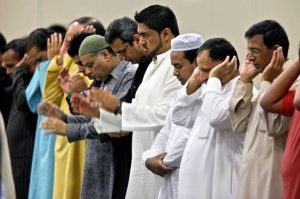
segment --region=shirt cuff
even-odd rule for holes
[[[210,92],[212,92],[221,91],[222,87],[221,81],[219,79],[215,77],[210,77],[212,78],[209,78],[207,82],[207,86],[204,89],[203,93]]]

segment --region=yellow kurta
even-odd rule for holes
[[[56,136],[55,150],[54,177],[53,199],[79,199],[80,196],[83,174],[85,153],[86,141],[80,141],[72,143],[68,143],[67,137],[60,136]],[[50,101],[58,105],[65,113],[69,113],[69,108],[68,104],[66,100],[66,96],[61,89],[57,81],[57,77],[59,76],[59,71],[63,68],[69,68],[69,74],[73,75],[78,72],[78,67],[73,61],[71,57],[66,54],[64,57],[63,66],[58,66],[54,57],[51,62],[48,68],[43,96],[43,99]],[[87,77],[85,82],[90,83]]]

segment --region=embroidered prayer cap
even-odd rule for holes
[[[193,33],[185,33],[187,34],[183,34],[179,35],[171,40],[171,51],[186,51],[190,50],[197,49],[204,43],[204,40],[201,35]]]
[[[82,42],[79,49],[78,54],[80,56],[90,53],[97,52],[103,49],[108,47],[110,45],[108,44],[107,44],[104,37],[99,35],[92,35],[87,37],[82,41]]]

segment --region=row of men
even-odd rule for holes
[[[204,41],[200,35],[191,33],[180,35],[176,17],[170,8],[159,5],[152,5],[135,14],[134,20],[126,17],[114,20],[107,28],[105,35],[97,30],[96,19],[82,18],[72,22],[64,38],[56,33],[49,35],[47,30],[38,29],[28,36],[26,54],[11,67],[7,63],[9,49],[18,54],[14,48],[5,47],[2,59],[3,69],[13,68],[12,105],[7,127],[7,134],[17,198],[185,198],[283,198],[298,198],[300,194],[298,179],[298,152],[297,148],[298,112],[294,107],[299,105],[299,88],[289,90],[300,73],[299,56],[282,73],[283,65],[287,59],[289,44],[287,34],[278,22],[271,20],[265,20],[251,26],[245,33],[248,53],[240,68],[238,55],[231,43],[222,38],[214,38]],[[42,49],[36,44],[30,47],[30,39],[37,42],[41,34],[46,47]],[[255,89],[252,81],[261,72],[260,90]],[[29,118],[39,111],[38,120]],[[290,119],[294,112],[294,117],[288,134]],[[287,146],[281,166],[285,145]]]

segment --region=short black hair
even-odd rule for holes
[[[6,40],[2,33],[0,33],[0,52],[1,54],[4,50],[4,48],[6,44]]]
[[[93,33],[82,32],[75,34],[71,41],[70,40],[70,44],[68,48],[68,54],[72,57],[76,56],[77,54],[78,56],[78,51],[82,42],[86,37],[95,34]]]
[[[105,35],[105,39],[108,44],[111,44],[114,40],[118,38],[124,42],[124,43],[128,42],[128,43],[132,44],[134,40],[134,35],[137,34],[137,22],[132,19],[128,17],[121,17],[123,18],[116,19],[110,23],[108,27]]]
[[[138,23],[143,23],[149,27],[149,28],[158,32],[159,33],[165,29],[165,28],[169,28],[175,37],[179,35],[179,30],[177,20],[175,15],[173,11],[168,7],[156,4],[148,7],[144,9],[140,12],[136,12],[134,18]]]
[[[81,17],[72,21],[71,24],[75,22],[78,22],[79,24],[86,25],[91,25],[96,29],[95,33],[99,35],[104,36],[105,34],[105,29],[103,25],[100,21],[95,18],[87,16],[83,16],[85,17]]]
[[[188,60],[189,60],[190,63],[193,63],[197,56],[197,53],[198,49],[193,49],[191,50],[183,51],[184,55],[184,57]]]
[[[32,47],[36,46],[39,50],[47,50],[47,40],[54,32],[51,30],[43,28],[39,28],[37,29],[36,29],[30,33],[27,39],[27,44],[26,51],[29,51]]]
[[[263,35],[263,39],[264,43],[268,48],[272,48],[274,45],[278,45],[282,46],[284,56],[286,59],[288,55],[289,45],[289,40],[287,35],[283,27],[277,22],[273,20],[264,20],[262,21],[257,23],[253,25],[246,31],[245,36],[246,38],[250,38],[254,36],[259,34]]]
[[[239,67],[239,60],[238,55],[234,47],[230,42],[223,38],[213,38],[206,41],[199,47],[198,52],[199,53],[205,50],[208,50],[209,52],[209,57],[214,61],[224,61],[228,55],[229,55],[231,60],[233,56],[236,56],[237,60],[237,67]]]
[[[13,50],[17,59],[20,60],[22,59],[26,51],[26,42],[27,38],[21,38],[19,39],[15,39],[11,41],[4,47],[4,51],[2,52],[7,52],[9,50]]]
[[[299,47],[298,52],[299,60],[300,58],[300,44]]]

